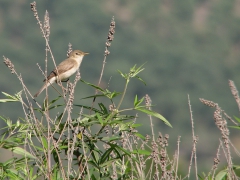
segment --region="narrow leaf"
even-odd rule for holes
[[[227,170],[223,170],[221,171],[216,175],[215,180],[223,180],[223,178],[227,176]]]
[[[139,149],[135,150],[132,152],[136,154],[146,155],[150,155],[152,153],[150,151]]]
[[[101,116],[97,113],[96,114],[97,118],[102,126],[103,126],[103,120]]]
[[[145,81],[144,81],[138,76],[136,76],[137,79],[144,83],[145,87],[146,85]]]
[[[139,111],[143,112],[149,115],[151,115],[160,119],[167,125],[171,127],[173,126],[163,117],[163,116],[156,112],[149,110],[145,108],[139,107],[134,108]]]
[[[80,81],[90,86],[95,87],[93,88],[100,90],[98,91],[104,92],[104,90],[98,86],[92,84],[85,81],[81,79]]]
[[[122,77],[126,79],[126,76],[119,70],[117,70]]]
[[[13,147],[12,150],[14,153],[25,156],[29,158],[36,159],[36,157],[31,154],[24,149],[19,147]]]

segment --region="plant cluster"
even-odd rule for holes
[[[169,136],[168,134],[163,135],[159,132],[157,137],[155,137],[153,118],[161,119],[166,125],[171,127],[171,124],[160,114],[152,110],[152,101],[148,93],[140,99],[136,94],[132,107],[121,109],[130,81],[135,78],[146,84],[138,74],[144,70],[143,65],[139,66],[135,65],[126,74],[119,70],[119,74],[125,79],[125,84],[122,92],[113,91],[100,87],[101,80],[103,76],[107,57],[110,53],[109,49],[114,38],[116,24],[112,17],[106,43],[103,64],[99,80],[97,85],[82,80],[79,71],[77,72],[73,83],[68,82],[65,89],[61,81],[59,83],[63,91],[61,93],[54,88],[59,96],[53,99],[48,94],[48,89],[46,89],[46,95],[43,101],[35,99],[29,90],[20,74],[17,73],[12,62],[8,58],[4,57],[4,63],[19,80],[22,86],[23,90],[14,95],[2,92],[8,98],[0,100],[1,103],[19,102],[22,108],[25,117],[19,117],[15,122],[3,116],[0,117],[6,124],[6,127],[2,128],[3,132],[0,141],[0,147],[11,151],[14,156],[7,161],[0,163],[0,178],[3,179],[35,180],[40,179],[49,179],[53,180],[66,179],[76,180],[87,179],[91,180],[98,179],[130,179],[135,180],[139,179],[143,180],[148,179],[190,179],[192,163],[194,162],[195,172],[195,179],[238,179],[235,171],[239,166],[234,165],[231,156],[229,133],[226,118],[235,123],[234,128],[239,128],[238,123],[229,116],[215,103],[211,101],[200,99],[202,103],[208,106],[216,108],[214,115],[214,120],[222,135],[213,167],[208,174],[199,175],[197,168],[197,157],[196,153],[198,138],[194,131],[194,127],[192,111],[189,97],[189,105],[192,127],[193,146],[192,151],[188,174],[183,177],[179,174],[179,160],[180,136],[178,137],[177,150],[172,158],[167,151]],[[49,15],[47,10],[44,19],[44,23],[41,22],[36,7],[36,1],[31,4],[31,9],[37,21],[43,37],[46,43],[45,70],[38,66],[45,79],[47,75],[47,64],[50,56],[56,68],[55,60],[49,44],[50,28]],[[79,80],[85,85],[95,89],[95,94],[84,99],[92,100],[92,105],[88,106],[80,104],[74,104],[75,93],[75,88]],[[152,131],[152,135],[145,136],[138,132],[137,128],[142,125],[138,123],[139,113],[140,112],[148,115],[150,127]],[[220,160],[219,153],[222,148],[227,160],[227,168],[217,173],[216,172]],[[233,81],[230,81],[230,86],[233,94],[240,108],[240,99]],[[99,103],[96,106],[96,99],[100,97],[107,99],[110,105]],[[77,117],[74,117],[73,109],[79,111]],[[72,47],[70,43],[67,54],[72,51]],[[117,96],[121,97],[119,101],[115,100]],[[57,110],[57,114],[51,112]],[[64,103],[59,103],[62,99]]]

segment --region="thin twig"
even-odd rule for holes
[[[193,143],[193,147],[192,151],[191,158],[188,171],[188,175],[187,176],[189,180],[190,176],[192,161],[192,160],[194,156],[195,164],[194,162],[195,166],[195,175],[196,180],[198,180],[197,164],[196,149],[196,144],[198,140],[197,136],[195,136],[194,129],[194,124],[192,111],[190,102],[190,98],[188,94],[188,103],[190,114],[190,118],[192,126],[192,133]]]
[[[104,71],[105,67],[106,61],[107,56],[110,54],[109,47],[111,46],[111,42],[112,42],[114,38],[115,28],[116,24],[114,20],[114,16],[113,16],[111,21],[109,30],[107,39],[105,45],[106,45],[105,47],[104,58],[102,66],[102,71],[101,69],[100,77],[98,82],[98,86],[100,86]],[[94,105],[96,98],[97,97],[94,97],[91,108],[90,113],[91,114],[92,109]],[[95,92],[95,95],[97,95],[98,91],[97,89]]]

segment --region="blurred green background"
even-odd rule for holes
[[[46,10],[48,10],[50,17],[50,44],[57,64],[65,59],[68,43],[72,43],[74,49],[78,49],[91,53],[85,57],[80,69],[82,79],[96,85],[100,75],[108,30],[112,16],[115,16],[116,26],[115,37],[110,48],[111,53],[108,57],[101,87],[121,92],[124,86],[124,81],[116,71],[128,72],[134,64],[140,65],[146,62],[145,69],[139,76],[148,84],[144,86],[138,79],[131,82],[122,108],[132,107],[133,101],[136,94],[141,97],[148,93],[154,105],[153,109],[165,116],[174,127],[171,129],[158,120],[154,120],[156,135],[158,131],[170,134],[170,144],[169,151],[173,154],[177,147],[177,137],[181,135],[180,153],[182,168],[186,172],[189,162],[192,145],[192,141],[190,117],[187,99],[187,95],[190,95],[195,127],[195,134],[199,136],[197,147],[198,166],[200,172],[210,170],[219,143],[220,133],[215,126],[213,118],[213,110],[199,102],[199,98],[204,98],[216,102],[231,116],[239,116],[238,108],[228,86],[228,79],[234,80],[236,87],[240,87],[239,63],[240,55],[240,0],[154,0],[150,1],[144,0],[104,0],[98,1],[86,0],[63,1],[37,0],[37,6],[38,14],[42,21]],[[37,22],[30,9],[30,0],[0,0],[0,54],[9,58],[14,63],[16,71],[20,73],[26,85],[34,95],[41,86],[44,78],[36,65],[37,62],[44,70],[45,50],[45,42],[40,32]],[[10,94],[14,94],[22,89],[17,77],[11,73],[3,63],[0,69],[0,92],[6,92]],[[19,117],[24,117],[20,104],[14,103],[0,104],[0,114],[15,120]],[[92,100],[81,100],[81,98],[93,95],[95,90],[79,82],[76,89],[75,103],[90,105]],[[140,123],[144,124],[144,128],[140,128],[141,134],[151,134],[148,117],[141,114]],[[231,130],[232,143],[239,142],[238,130]],[[49,59],[49,72],[54,66],[50,57]],[[50,89],[53,100],[57,95]],[[43,95],[37,98],[41,103]],[[232,162],[239,163],[239,157]],[[0,98],[5,98],[1,93]],[[0,155],[0,161],[4,159]]]

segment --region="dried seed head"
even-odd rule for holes
[[[110,53],[111,52],[107,49],[106,48],[104,55],[105,56],[109,55]]]
[[[31,9],[34,13],[35,18],[37,15],[36,4],[35,0],[32,4],[31,2],[30,4]],[[35,15],[35,13],[36,13],[36,14]]]
[[[145,142],[147,142],[152,138],[148,135],[146,135],[145,140]]]
[[[220,160],[219,158],[214,158],[214,169],[216,169],[218,164],[219,164]]]
[[[15,72],[14,66],[12,62],[9,60],[11,59],[9,59],[4,56],[3,55],[4,62],[6,66],[10,69],[12,74],[16,73]]]
[[[48,41],[49,41],[50,31],[50,25],[49,21],[50,17],[49,19],[49,14],[47,10],[45,13],[44,20],[44,24],[43,28],[44,30],[44,34]]]
[[[75,80],[76,82],[80,80],[81,76],[79,70],[78,70],[76,74]]]
[[[151,109],[151,105],[152,101],[149,95],[147,93],[145,96],[145,101],[146,107],[150,110]]]
[[[105,42],[106,46],[106,49],[104,55],[105,56],[109,55],[110,53],[111,52],[107,49],[111,46],[111,41],[113,41],[115,32],[115,26],[116,24],[114,20],[114,16],[111,21],[109,30],[106,43]]]
[[[68,45],[67,57],[69,57],[69,56],[73,49],[72,48],[72,44],[70,42]]]
[[[213,102],[213,101],[206,100],[202,98],[199,98],[202,103],[210,107],[217,107],[218,105],[218,104]]]
[[[36,2],[35,1],[32,3],[30,3],[31,10],[33,11],[34,15],[35,18],[39,20],[38,12],[37,11],[36,6]]]
[[[111,45],[111,43],[107,41],[106,43],[106,47],[110,47]]]
[[[107,126],[109,125],[105,126],[104,130],[107,135],[109,134],[109,126]]]

